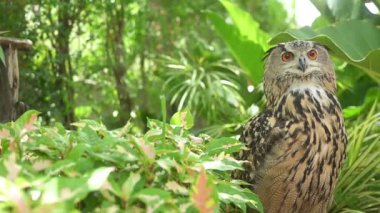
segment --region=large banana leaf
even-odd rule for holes
[[[334,26],[330,26],[318,29],[313,29],[309,27],[305,27],[300,29],[295,29],[276,35],[269,43],[274,44],[281,42],[284,42],[296,39],[311,40],[321,43],[329,47],[332,54],[360,68],[375,80],[380,83],[380,29],[370,22],[363,20],[352,20],[350,21],[340,22]]]
[[[269,37],[266,33],[259,28],[259,24],[245,11],[241,9],[236,5],[227,0],[220,0],[223,6],[225,7],[234,23],[234,25],[228,23],[220,16],[214,13],[209,13],[208,16],[217,33],[227,45],[233,56],[250,78],[255,85],[262,81],[263,69],[263,63],[261,59],[265,51],[268,47],[267,41]]]
[[[258,22],[255,21],[249,13],[243,10],[235,4],[232,3],[228,0],[220,0],[220,1],[224,7],[225,7],[232,19],[240,33],[242,37],[246,38],[251,41],[257,44],[258,44],[264,49],[268,48],[267,41],[269,37],[266,32],[262,31]]]
[[[333,0],[335,1],[327,0],[310,0],[314,5],[321,13],[321,14],[332,22],[338,21],[351,20],[367,19],[372,17],[376,15],[370,13],[363,2],[364,1],[352,0]]]

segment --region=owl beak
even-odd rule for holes
[[[304,57],[300,57],[299,60],[298,69],[302,71],[302,72],[306,72],[305,71],[307,68],[306,59]]]

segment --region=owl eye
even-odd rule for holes
[[[290,52],[286,52],[286,51],[282,53],[281,58],[283,62],[287,62],[293,59],[294,58],[294,54]]]
[[[311,60],[315,60],[317,58],[318,54],[316,50],[313,49],[308,52],[307,53],[307,57]]]

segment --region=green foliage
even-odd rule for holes
[[[380,114],[374,110],[377,108],[374,106],[367,116],[359,118],[358,120],[349,124],[348,133],[348,141],[349,141],[346,161],[339,178],[335,194],[334,201],[331,207],[331,212],[377,212],[380,207],[380,196],[379,192],[380,188],[380,133],[379,125],[380,119]]]
[[[104,125],[90,120],[85,120],[74,123],[78,130],[68,131],[58,124],[53,127],[45,127],[38,124],[36,111],[29,111],[15,122],[1,125],[0,130],[1,151],[0,168],[0,195],[2,199],[0,211],[5,212],[13,211],[56,212],[106,212],[110,211],[153,212],[218,212],[232,204],[244,212],[249,207],[262,210],[258,197],[249,190],[240,188],[239,183],[230,179],[230,171],[241,168],[242,162],[236,160],[229,155],[242,149],[242,144],[232,138],[213,139],[206,135],[191,135],[188,130],[193,122],[191,114],[186,110],[173,116],[171,125],[155,120],[148,120],[149,131],[144,135],[138,136],[129,133],[133,125],[129,123],[121,129],[107,130]]]
[[[167,68],[163,74],[165,81],[164,88],[170,99],[170,105],[176,105],[179,112],[186,107],[198,118],[206,118],[207,123],[214,123],[219,120],[228,120],[227,115],[238,114],[243,111],[244,101],[241,95],[240,71],[237,67],[233,66],[230,60],[224,59],[214,53],[214,47],[208,45],[203,42],[196,42],[190,49],[184,48],[185,51],[179,53],[179,58],[176,58],[167,56],[163,58],[163,63]]]
[[[188,109],[184,109],[186,110],[183,110],[174,114],[171,119],[170,122],[170,124],[179,126],[187,130],[192,128],[194,124],[194,119],[191,113],[190,113]]]
[[[228,12],[235,24],[235,25],[228,24],[218,15],[214,13],[209,13],[209,17],[216,31],[227,45],[232,54],[240,65],[247,73],[250,77],[253,83],[256,85],[262,80],[263,72],[263,63],[261,59],[265,51],[268,47],[267,42],[268,36],[265,32],[261,30],[259,24],[246,12],[230,2],[226,0],[222,0],[221,2]]]
[[[371,19],[376,20],[376,15],[369,12],[365,6],[362,1],[350,0],[336,0],[332,1],[324,0],[310,0],[318,9],[323,15],[323,18],[327,19],[331,22],[337,22],[349,20]],[[378,2],[378,0],[373,1],[376,2]]]
[[[255,194],[239,187],[240,183],[230,179],[230,171],[241,168],[241,163],[232,158],[232,154],[244,148],[242,144],[229,135],[238,135],[244,122],[265,104],[262,86],[263,67],[262,56],[269,46],[270,35],[278,34],[271,40],[271,44],[294,39],[311,39],[327,45],[331,50],[336,67],[339,100],[342,104],[349,136],[348,154],[337,188],[331,212],[375,212],[379,207],[379,110],[380,52],[379,15],[370,13],[361,0],[310,0],[321,13],[311,27],[287,30],[295,26],[293,14],[286,14],[283,2],[276,0],[229,0],[211,1],[198,0],[173,2],[166,0],[101,1],[3,0],[0,4],[0,35],[33,39],[34,51],[19,54],[20,72],[20,99],[33,108],[42,112],[37,125],[35,112],[29,112],[16,122],[0,125],[0,211],[67,212],[112,212],[179,211],[230,212],[233,207],[245,210],[247,206],[262,209]],[[68,111],[75,112],[76,119],[94,119],[74,123],[77,130],[68,131],[57,122],[70,123],[65,119]],[[167,119],[166,108],[173,116],[168,123],[155,120],[146,117]],[[119,119],[122,114],[131,117],[131,122],[124,126],[127,119]],[[125,97],[129,97],[127,110],[123,110]],[[4,55],[0,47],[0,60],[4,63]],[[374,4],[380,9],[380,0],[373,0]],[[191,131],[210,134],[195,135]],[[114,67],[122,71],[115,74]],[[167,103],[163,94],[169,98]]]
[[[283,1],[279,0],[264,0],[266,1],[258,0],[240,0],[242,8],[246,9],[259,24],[261,29],[266,32],[270,34],[277,33],[285,30],[294,25],[292,18],[295,14],[290,13],[285,9],[285,5]]]

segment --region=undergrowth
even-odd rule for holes
[[[248,206],[263,211],[256,194],[239,186],[240,182],[231,180],[230,171],[241,168],[242,162],[232,158],[231,154],[243,148],[242,144],[234,138],[212,138],[207,135],[193,135],[189,131],[194,122],[191,114],[187,110],[174,114],[169,123],[149,119],[148,124],[149,129],[144,135],[138,136],[130,132],[132,124],[116,130],[108,130],[100,123],[90,120],[84,120],[73,124],[78,128],[72,131],[66,130],[60,124],[50,127],[39,125],[36,111],[29,111],[15,122],[0,125],[1,156],[0,163],[0,212],[213,212],[226,211],[232,204],[244,213]]]

